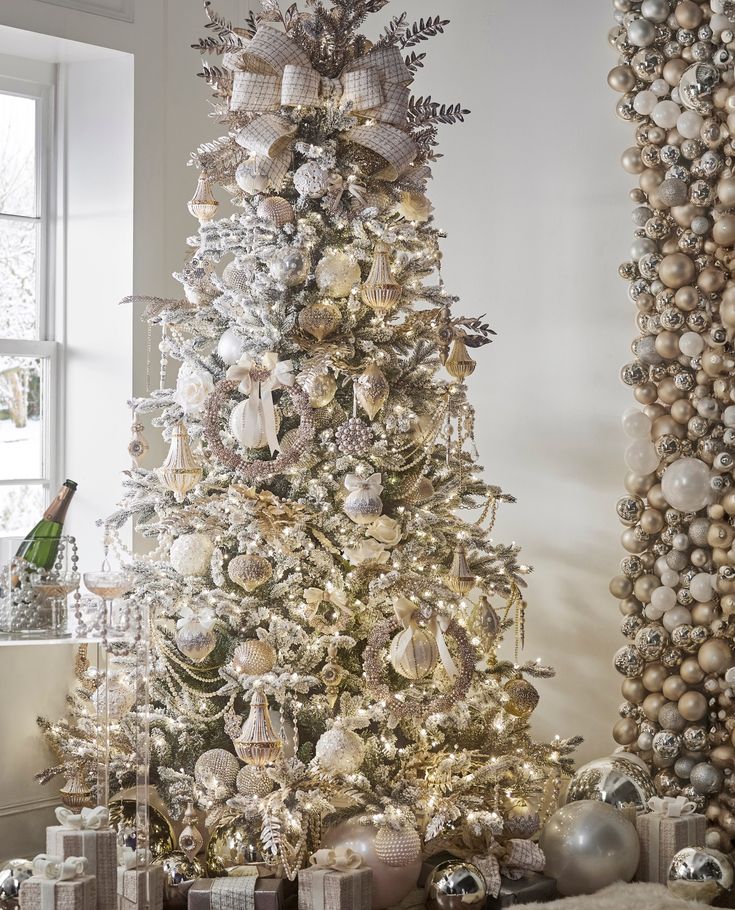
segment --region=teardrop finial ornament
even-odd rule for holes
[[[251,702],[249,715],[243,726],[240,734],[233,742],[237,756],[247,764],[257,767],[264,767],[274,762],[280,754],[282,745],[281,741],[276,735],[271,724],[266,695],[261,691],[256,689]]]
[[[453,339],[450,353],[445,363],[446,369],[452,377],[461,380],[468,378],[474,371],[476,366],[476,362],[470,355],[462,337],[457,336]]]
[[[458,543],[455,549],[452,565],[450,571],[445,578],[445,582],[450,589],[457,594],[464,595],[470,592],[475,585],[476,580],[474,575],[471,571],[467,557],[466,550],[463,544]]]
[[[212,193],[210,180],[205,174],[201,173],[198,178],[197,185],[194,195],[188,204],[188,209],[191,214],[199,220],[200,224],[210,221],[215,217],[219,203]]]
[[[386,402],[390,392],[390,386],[384,374],[374,363],[370,363],[355,383],[355,396],[372,421]]]
[[[385,243],[379,242],[374,249],[374,258],[370,272],[361,289],[361,295],[363,302],[377,313],[389,313],[395,309],[401,297],[402,289],[400,284],[395,280],[390,269],[389,248]]]
[[[197,827],[198,823],[198,818],[192,801],[189,801],[185,812],[183,818],[185,826],[179,835],[178,842],[179,847],[187,856],[191,860],[199,853],[204,844],[204,839],[202,834]]]
[[[174,493],[177,502],[182,502],[186,495],[199,481],[203,475],[202,467],[196,459],[190,447],[187,429],[183,422],[179,422],[174,429],[168,454],[163,464],[158,470],[158,476],[162,484],[168,489]]]

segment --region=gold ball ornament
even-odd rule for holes
[[[246,592],[251,593],[269,581],[272,576],[272,568],[270,563],[266,558],[256,554],[245,554],[234,557],[230,562],[228,568],[228,576],[234,583],[243,588]]]
[[[420,836],[415,829],[406,827],[395,829],[385,826],[380,826],[376,834],[374,843],[376,854],[380,860],[388,866],[396,868],[407,866],[417,861],[421,855],[422,844]]]
[[[275,783],[265,771],[256,767],[246,765],[240,769],[237,776],[236,785],[237,790],[242,796],[263,798],[273,791],[275,787]]]
[[[360,282],[361,272],[359,264],[353,257],[341,250],[334,250],[326,253],[317,264],[315,271],[315,277],[319,289],[329,296],[340,298],[348,296],[354,286]]]
[[[321,408],[326,406],[332,402],[337,390],[337,382],[332,373],[326,371],[322,373],[310,374],[304,382],[304,388],[309,397],[309,403],[312,408]]]
[[[404,678],[412,680],[423,679],[435,669],[439,659],[438,647],[435,636],[428,630],[412,624],[406,629],[399,631],[391,641],[389,649],[389,660],[395,671]]]
[[[205,876],[205,869],[201,862],[195,858],[189,858],[183,851],[173,850],[164,853],[153,860],[153,866],[163,868],[163,904],[164,910],[186,910],[188,903],[188,893],[194,881]]]
[[[732,652],[728,643],[722,639],[712,639],[702,644],[697,653],[697,661],[705,673],[722,674],[733,665],[733,659]]]
[[[509,680],[504,686],[504,691],[507,697],[504,707],[508,713],[521,718],[528,717],[535,710],[540,698],[538,691],[531,683],[523,678]]]
[[[244,819],[239,819],[232,822],[220,825],[213,829],[205,853],[205,859],[208,875],[214,877],[226,875],[237,876],[240,868],[263,862],[258,831],[259,823],[249,822]]]
[[[673,253],[664,257],[659,266],[659,277],[668,288],[678,289],[691,284],[696,276],[696,266],[690,257],[682,253]]]
[[[272,645],[266,641],[259,639],[251,639],[240,643],[235,649],[233,656],[233,666],[238,673],[248,676],[260,676],[270,672],[275,666],[277,658],[276,652]]]
[[[175,845],[174,832],[172,826],[160,811],[153,806],[148,805],[148,847],[154,859],[174,850]],[[123,841],[123,846],[129,846],[135,848],[135,837],[136,803],[135,799],[114,799],[109,803],[110,827],[119,832]]]
[[[311,336],[320,342],[334,333],[340,326],[342,315],[338,306],[332,303],[323,302],[306,305],[298,314],[298,323],[302,331]]]
[[[679,712],[684,719],[691,722],[695,722],[700,720],[706,716],[707,712],[707,699],[703,694],[697,691],[692,690],[683,694],[678,700],[677,705]]]
[[[259,204],[257,210],[258,217],[269,222],[276,227],[281,227],[287,224],[293,223],[295,219],[294,210],[291,204],[284,198],[277,196],[274,196],[263,199]]]

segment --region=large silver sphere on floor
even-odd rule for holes
[[[32,865],[28,860],[16,859],[9,862],[0,872],[0,910],[14,910],[19,907],[19,894],[21,883],[32,875]]]
[[[597,800],[581,800],[566,805],[552,815],[542,833],[539,844],[546,857],[545,874],[556,879],[559,892],[564,896],[593,893],[618,880],[630,881],[637,870],[640,850],[638,836],[635,828],[618,809]]]
[[[465,910],[469,906],[485,907],[487,892],[485,880],[479,869],[471,863],[458,860],[450,860],[438,864],[431,873],[425,885],[426,902],[427,910]]]
[[[567,804],[580,800],[597,800],[618,807],[625,803],[634,803],[639,810],[647,809],[648,800],[656,795],[655,788],[650,775],[643,765],[634,759],[624,754],[616,754],[591,761],[578,769],[571,780],[566,797]]]
[[[714,849],[703,847],[686,847],[675,854],[669,868],[667,886],[674,895],[684,899],[709,904],[732,887],[735,879],[732,862],[726,855]]]

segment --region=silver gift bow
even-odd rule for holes
[[[294,379],[291,360],[279,361],[276,352],[265,352],[258,363],[250,354],[244,354],[237,364],[232,365],[227,372],[227,379],[239,381],[239,391],[248,396],[245,412],[245,421],[243,429],[243,441],[246,446],[254,448],[258,447],[263,432],[272,455],[280,449],[276,430],[275,413],[272,392],[278,389],[294,386]]]
[[[404,629],[400,643],[396,649],[396,657],[400,660],[410,647],[413,635],[418,628],[417,616],[418,606],[404,596],[399,595],[393,598],[394,613],[401,622]],[[434,635],[436,641],[440,659],[449,678],[453,680],[458,674],[457,666],[450,653],[444,636],[450,619],[442,615],[431,617],[427,624],[428,631]]]
[[[324,78],[312,67],[308,55],[292,38],[269,25],[261,25],[238,60],[239,69],[235,72],[230,107],[234,110],[243,110],[261,114],[237,135],[237,142],[257,156],[277,159],[287,148],[297,128],[276,113],[282,107],[313,106],[322,104],[326,98],[337,98],[371,121],[348,130],[345,137],[379,154],[389,163],[376,177],[394,181],[411,163],[417,155],[417,146],[406,132],[409,95],[408,85],[413,77],[397,47],[375,48],[346,67],[337,79]]]

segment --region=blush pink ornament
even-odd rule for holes
[[[390,867],[380,860],[375,849],[377,830],[373,825],[361,825],[359,815],[326,832],[322,846],[332,848],[341,847],[351,849],[360,856],[362,863],[372,870],[372,910],[383,910],[401,902],[416,886],[421,868],[421,859],[420,855],[412,864],[400,867]]]

